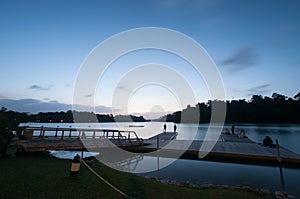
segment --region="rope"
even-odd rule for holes
[[[111,184],[101,176],[95,171],[82,159],[83,160],[81,160],[86,167],[93,173],[101,180],[106,184],[116,191],[122,195],[127,198],[131,198],[129,196],[117,188]]]

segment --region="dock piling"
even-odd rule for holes
[[[280,151],[279,148],[280,148],[279,144],[278,139],[276,139],[276,143],[277,155],[277,159],[279,163],[280,174],[281,182],[282,190],[285,191],[285,186],[283,173],[282,166],[282,159],[280,155]]]
[[[157,136],[157,149],[159,149],[159,133]]]

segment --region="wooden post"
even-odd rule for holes
[[[40,130],[40,137],[42,137],[43,129],[43,125]]]
[[[159,133],[157,136],[157,149],[159,149]]]
[[[61,140],[63,140],[64,136],[64,130],[62,130]]]
[[[159,151],[157,149],[157,168],[158,172],[160,169],[160,165],[159,162],[160,164],[159,160],[160,162],[159,157]]]
[[[276,143],[277,155],[277,159],[279,163],[280,175],[281,180],[282,190],[285,191],[285,186],[283,174],[282,165],[282,159],[280,155],[280,149],[279,151],[280,145],[279,147],[278,139],[276,139]]]
[[[159,133],[157,136],[157,149],[156,153],[157,157],[157,170],[160,170],[159,159]]]
[[[32,140],[33,135],[34,131],[35,130],[24,129],[24,131],[23,135],[25,136],[26,140]]]

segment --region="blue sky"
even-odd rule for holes
[[[172,29],[183,33],[195,40],[204,47],[216,64],[223,80],[227,99],[250,99],[253,94],[270,95],[276,92],[292,97],[299,92],[300,78],[300,37],[300,2],[296,0],[282,1],[239,1],[170,0],[134,1],[45,1],[17,1],[1,0],[0,5],[0,66],[1,70],[0,87],[0,106],[5,106],[9,109],[28,112],[67,110],[71,107],[74,83],[81,65],[90,52],[94,48],[101,42],[113,35],[132,28],[149,27],[160,27]],[[182,61],[167,53],[154,51],[144,51],[131,54],[117,61],[104,78],[106,89],[101,90],[101,85],[96,92],[101,93],[102,98],[95,96],[96,111],[106,113],[113,109],[111,101],[112,92],[123,73],[136,65],[156,61],[169,65],[184,74],[196,91],[197,101],[206,102],[210,98],[201,79],[197,79],[190,67]],[[129,104],[131,113],[145,113],[158,103],[164,107],[164,111],[171,112],[181,108],[171,94],[158,87],[151,86],[139,91]],[[197,102],[191,101],[191,106]]]

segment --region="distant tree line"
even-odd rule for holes
[[[294,99],[277,93],[273,93],[271,97],[264,96],[260,95],[253,95],[251,99],[247,102],[245,99],[226,101],[226,102],[217,100],[211,101],[211,100],[206,103],[198,103],[194,106],[188,105],[184,110],[175,112],[171,114],[166,115],[156,120],[157,121],[163,121],[180,123],[181,122],[194,122],[193,115],[200,114],[200,118],[196,122],[202,123],[206,123],[210,122],[211,114],[211,108],[213,103],[226,103],[226,116],[225,123],[254,123],[258,124],[271,123],[300,123],[300,93],[294,96]]]
[[[29,115],[28,118],[29,122],[56,122],[54,123],[61,122],[116,122],[114,121],[121,122],[144,122],[146,121],[143,116],[125,115],[118,115],[114,116],[111,114],[96,114],[92,112],[84,112],[70,111],[70,110],[66,112],[55,112],[41,113]]]
[[[125,115],[120,115],[114,116],[111,114],[97,114],[90,112],[79,112],[75,111],[59,112],[50,112],[34,114],[21,113],[12,111],[8,111],[4,106],[0,110],[0,158],[6,157],[15,156],[18,147],[14,144],[13,139],[15,135],[12,131],[15,131],[18,137],[22,139],[21,129],[17,127],[20,123],[33,122],[41,122],[45,123],[50,122],[56,123],[61,122],[116,122],[142,122],[146,121],[143,116]]]
[[[253,95],[251,99],[247,101],[244,99],[227,101],[211,100],[206,103],[198,103],[194,106],[188,105],[185,109],[166,115],[153,121],[174,122],[178,123],[181,122],[193,122],[206,123],[210,122],[211,114],[211,108],[213,103],[226,103],[227,110],[225,123],[300,123],[300,93],[294,96],[294,99],[277,93],[275,93],[270,97],[259,95]],[[118,115],[114,116],[111,114],[96,114],[92,112],[85,112],[71,111],[71,110],[64,112],[51,112],[32,114],[9,111],[3,106],[0,111],[0,130],[7,129],[15,129],[20,123],[33,122],[51,122],[55,123],[66,122],[129,122],[133,121],[136,122],[145,122],[146,120],[143,116],[125,115]],[[195,121],[192,116],[200,114],[199,120]]]
[[[146,121],[143,116],[127,115],[118,115],[114,116],[111,114],[96,114],[92,112],[79,112],[70,110],[66,112],[60,111],[62,112],[49,112],[34,114],[23,113],[11,111],[7,111],[7,110],[4,106],[0,111],[0,127],[5,125],[5,128],[15,129],[20,123],[32,122],[45,123],[49,122],[58,123],[66,122],[70,123],[75,122],[113,122],[117,121],[118,122],[144,122]]]

